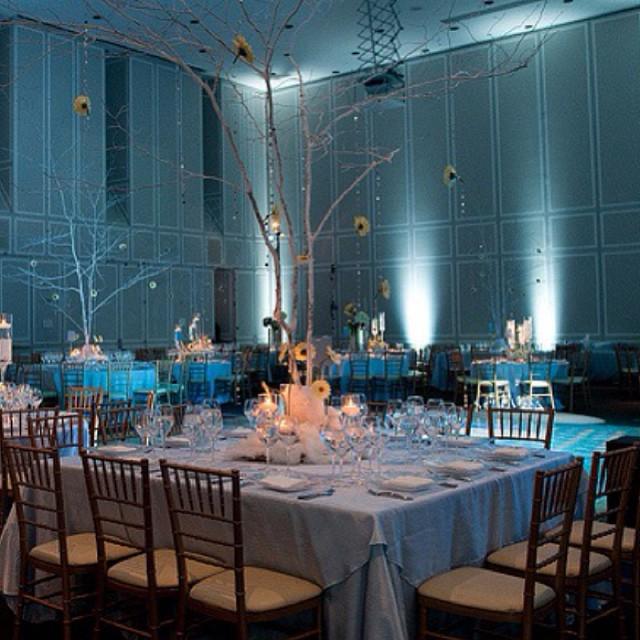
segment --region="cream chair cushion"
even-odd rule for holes
[[[490,565],[495,565],[524,572],[526,565],[528,542],[525,541],[507,546],[489,555],[487,561]],[[570,547],[568,551],[566,577],[578,577],[580,570],[580,550]],[[591,553],[589,563],[589,574],[593,575],[611,566],[610,560],[604,555],[596,553]],[[538,547],[538,562],[542,561],[557,553],[557,544],[549,543]],[[556,574],[556,563],[554,562],[542,567],[538,572],[543,575],[552,576]]]
[[[68,561],[70,566],[88,566],[97,564],[97,546],[95,534],[91,532],[67,535],[67,545]],[[29,554],[32,558],[54,564],[61,564],[58,539],[55,539],[32,548]],[[108,542],[105,546],[107,560],[111,562],[121,560],[139,553],[138,549],[127,546],[125,542],[121,545]]]
[[[633,551],[635,539],[635,530],[626,526],[623,531],[621,548],[624,553],[630,553]],[[577,546],[581,546],[584,526],[584,521],[576,521],[573,525],[570,537],[570,544]],[[613,533],[598,538],[592,539],[592,547],[596,549],[611,550],[613,545]],[[593,521],[593,534],[603,533],[612,527],[604,522]]]
[[[145,553],[113,565],[107,572],[109,578],[125,584],[143,588],[148,588],[147,566]],[[156,584],[158,588],[177,588],[179,583],[176,552],[172,549],[155,549],[154,554],[154,559],[156,578]],[[206,578],[223,570],[222,568],[193,560],[186,559],[188,579],[190,583]]]
[[[246,611],[256,613],[275,610],[297,604],[321,595],[322,589],[312,582],[282,573],[257,567],[247,566],[244,569]],[[196,584],[190,591],[190,598],[195,601],[209,606],[230,611],[236,611],[235,582],[235,576],[233,570],[227,570]]]
[[[465,607],[500,613],[517,613],[524,611],[524,595],[525,579],[485,569],[473,567],[461,567],[427,580],[417,588],[420,596]],[[535,583],[534,608],[537,609],[551,602],[555,596],[553,589],[540,583]]]

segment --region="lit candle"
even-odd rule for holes
[[[347,404],[343,405],[342,410],[343,414],[349,417],[357,417],[360,413],[360,407],[355,404],[352,399],[348,399]]]

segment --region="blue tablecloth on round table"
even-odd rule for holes
[[[207,393],[209,398],[213,398],[215,393],[215,399],[217,402],[224,403],[231,401],[231,394],[233,382],[232,364],[230,360],[214,360],[206,362],[206,377]],[[173,376],[175,380],[182,380],[182,363],[175,362],[173,369]],[[216,393],[215,384],[216,380],[226,380],[230,382],[228,389]],[[203,399],[190,396],[189,400],[196,401]]]
[[[351,373],[351,364],[348,356],[344,356],[340,365],[332,364],[329,369],[329,378],[340,378],[340,385],[342,394],[348,392]],[[374,355],[369,357],[369,378],[384,378],[385,374],[384,355]],[[401,376],[407,376],[409,372],[409,359],[406,354],[403,362]],[[380,400],[384,398],[376,398]]]

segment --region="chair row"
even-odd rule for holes
[[[124,460],[82,453],[85,482],[95,530],[71,534],[67,533],[59,450],[9,443],[4,449],[15,493],[21,547],[20,580],[13,639],[19,640],[24,605],[34,603],[54,609],[61,615],[64,640],[70,640],[72,622],[93,617],[95,640],[105,626],[155,640],[165,628],[173,631],[176,638],[183,638],[194,616],[211,618],[233,624],[238,639],[247,639],[249,623],[275,619],[306,610],[314,612],[310,626],[294,638],[321,638],[322,588],[307,580],[256,566],[245,565],[239,472],[207,469],[161,462],[163,485],[173,533],[173,547],[156,548],[150,475],[148,460]],[[62,590],[53,597],[41,591],[43,585],[59,578]],[[38,535],[53,538],[32,546]],[[36,579],[31,577],[30,569],[40,570]],[[83,601],[88,607],[78,608]]]

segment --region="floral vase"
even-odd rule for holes
[[[301,422],[306,422],[319,427],[325,420],[325,406],[323,400],[315,395],[310,387],[292,384],[283,384],[280,388],[281,396],[284,400],[287,414],[298,419]]]
[[[359,326],[356,331],[356,351],[361,352],[365,350],[367,341],[366,338],[366,332],[363,326]]]

